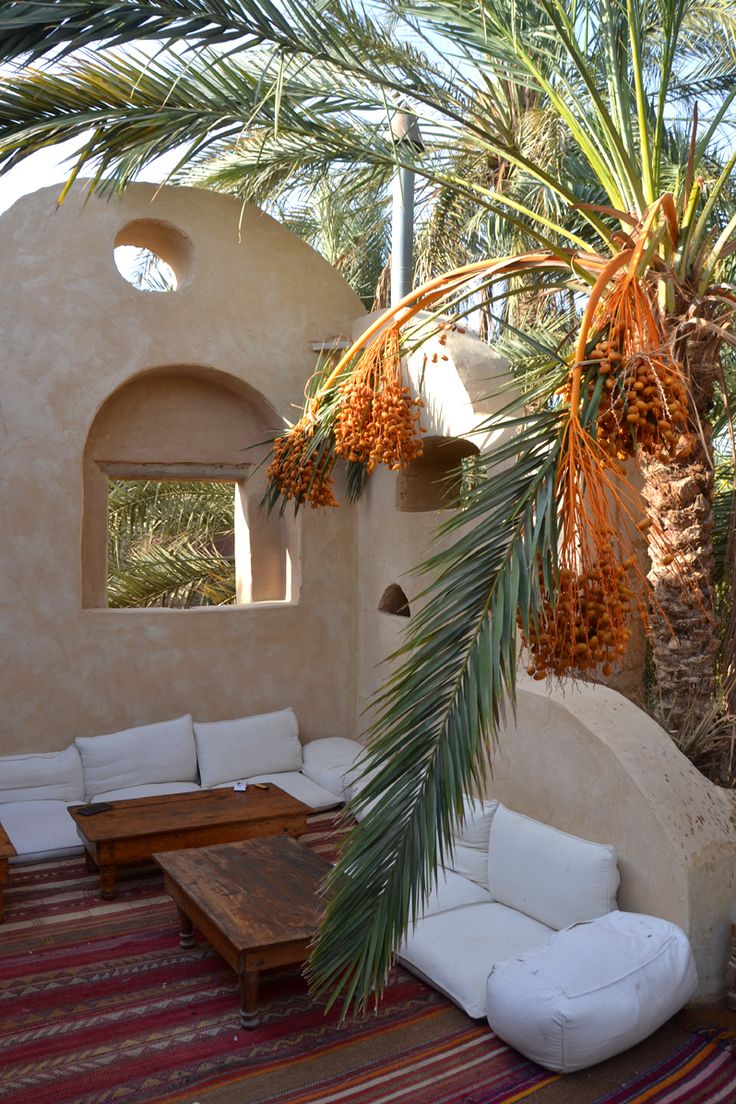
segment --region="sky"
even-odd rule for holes
[[[39,152],[21,163],[0,178],[0,213],[6,210],[23,195],[56,182],[62,182],[65,178],[65,174],[59,163],[59,149]]]
[[[75,139],[33,154],[0,178],[0,214],[8,209],[22,196],[54,184],[58,184],[60,192],[74,165],[74,160],[68,160],[81,145],[83,140]],[[174,166],[179,156],[175,153],[170,158],[160,158],[150,164],[136,179],[159,183]]]

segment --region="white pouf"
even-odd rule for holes
[[[498,1037],[544,1068],[565,1073],[585,1068],[623,1051],[646,1038],[688,1002],[697,989],[697,972],[687,937],[675,924],[647,915],[615,911],[589,922],[575,925],[555,934],[547,945],[495,964],[487,980],[486,1007],[488,1024]]]

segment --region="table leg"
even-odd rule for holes
[[[98,869],[99,869],[97,864],[93,857],[89,852],[85,850],[84,855],[85,864],[86,870],[90,873],[97,873]]]
[[[106,900],[114,899],[117,892],[117,868],[114,863],[109,865],[100,865],[101,895]]]
[[[182,909],[177,906],[177,910],[180,918],[180,946],[184,949],[189,949],[195,946],[194,930],[192,921]]]
[[[238,975],[239,979],[241,1006],[241,1025],[248,1030],[254,1028],[259,1024],[258,1005],[259,970],[245,972]]]

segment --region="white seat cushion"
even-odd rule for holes
[[[187,782],[169,782],[129,787],[106,791],[96,794],[89,799],[93,801],[113,801],[127,799],[159,796],[163,795],[198,791],[202,789],[197,783]]]
[[[248,777],[241,780],[251,783],[263,782],[272,783],[296,799],[316,810],[332,808],[339,804],[340,800],[335,794],[307,778],[298,771],[264,774]],[[238,778],[225,783],[220,783],[214,788],[225,788],[233,785]]]
[[[67,803],[59,800],[42,800],[3,803],[0,807],[0,821],[19,855],[14,862],[37,861],[50,857],[59,857],[80,852],[82,847],[74,822],[67,811]]]
[[[430,916],[418,922],[399,949],[399,961],[457,1003],[470,1017],[479,1018],[486,1015],[486,979],[496,962],[549,942],[554,933],[550,928],[522,914],[496,903],[480,903],[457,908]]]
[[[84,784],[81,759],[75,746],[71,745],[62,751],[49,753],[31,753],[0,758],[0,803],[30,800],[82,801],[84,797]]]
[[[488,885],[488,861],[490,832],[491,824],[499,803],[495,800],[486,800],[474,799],[468,796],[465,800],[464,823],[456,834],[453,849],[453,858],[448,862],[453,870],[487,889]]]
[[[643,1040],[686,1004],[697,989],[697,975],[690,946],[684,933],[671,923],[645,915],[617,912],[556,934],[547,946],[495,964],[487,983],[487,1013],[489,1025],[500,1038],[538,1064],[562,1073],[583,1069],[623,1051]]]
[[[438,882],[425,902],[421,914],[423,918],[466,905],[491,902],[491,897],[487,890],[465,877],[452,870],[441,870],[438,874]]]
[[[341,800],[345,800],[347,784],[345,776],[354,769],[365,748],[356,741],[341,737],[328,737],[315,740],[303,745],[303,755],[302,772],[309,778],[337,795]]]
[[[172,720],[150,724],[94,737],[78,737],[75,741],[81,757],[84,771],[85,793],[89,795],[162,782],[197,782],[197,764],[191,715],[185,715]]]
[[[298,720],[291,708],[275,712],[210,723],[195,722],[194,728],[201,783],[204,788],[264,773],[300,771],[302,763],[302,746],[300,742]]]
[[[580,921],[590,920],[608,913],[616,908],[616,893],[619,882],[615,851],[612,846],[589,842],[519,814],[499,805],[491,822],[488,870],[488,885],[493,899],[558,930]]]

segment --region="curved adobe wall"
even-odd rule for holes
[[[731,912],[736,900],[736,795],[710,784],[677,749],[667,734],[649,717],[621,695],[605,687],[582,684],[552,690],[523,676],[519,683],[516,725],[509,721],[494,762],[491,792],[509,807],[583,837],[616,845],[621,875],[620,908],[653,914],[677,923],[690,935],[698,967],[701,1000],[724,992]]]
[[[23,198],[0,219],[2,370],[2,500],[3,654],[0,753],[60,749],[77,735],[91,735],[191,711],[199,719],[214,719],[294,705],[307,737],[353,733],[355,678],[351,658],[355,650],[354,583],[355,518],[343,508],[317,518],[308,510],[300,521],[300,600],[194,611],[82,608],[82,517],[85,446],[92,426],[91,449],[98,441],[110,396],[133,396],[131,430],[138,416],[142,427],[164,397],[151,393],[151,408],[129,381],[170,375],[178,379],[179,401],[197,404],[191,388],[210,389],[190,458],[201,462],[231,454],[242,424],[244,450],[267,418],[290,418],[317,360],[311,343],[324,335],[347,334],[363,306],[341,277],[316,253],[269,217],[236,201],[199,190],[134,185],[119,202],[89,199],[75,189],[56,212],[57,187]],[[150,230],[157,227],[156,245],[185,276],[177,291],[166,294],[138,292],[119,275],[112,256],[115,242]],[[207,451],[217,432],[216,403],[222,403],[222,431],[214,455]],[[329,696],[324,689],[324,670],[332,672]],[[146,460],[129,452],[121,459]]]

